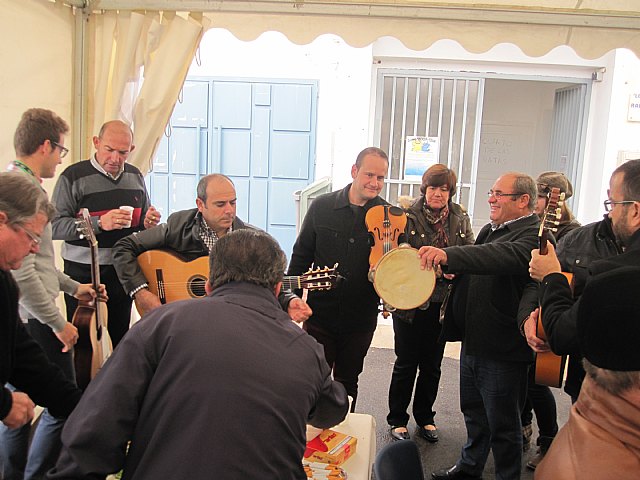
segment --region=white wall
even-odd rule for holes
[[[610,174],[617,164],[618,152],[623,150],[640,152],[640,122],[627,122],[627,108],[629,93],[640,92],[640,60],[630,51],[622,49],[611,51],[599,59],[587,60],[581,58],[569,47],[558,47],[542,57],[534,58],[526,56],[514,45],[500,44],[483,54],[474,54],[467,52],[454,41],[440,40],[424,51],[411,51],[394,38],[384,37],[373,44],[374,65],[381,68],[416,68],[457,72],[476,72],[499,78],[508,76],[557,80],[558,84],[571,79],[590,79],[595,72],[601,72],[601,81],[593,82],[590,102],[584,158],[579,180],[575,186],[579,191],[579,204],[575,212],[579,220],[586,223],[600,219],[603,213],[602,201],[606,198],[606,191]],[[536,121],[537,129],[544,129],[544,123],[552,120],[545,108],[538,112],[542,116]],[[536,152],[547,152],[542,149],[544,142],[540,143],[544,136],[542,131],[537,131],[533,146]],[[493,80],[487,80],[488,96],[485,100],[485,113],[491,98],[491,87]],[[514,121],[505,99],[502,115]]]
[[[563,83],[514,80],[488,79],[485,84],[484,102],[481,141],[478,163],[476,196],[473,214],[474,227],[479,227],[489,222],[489,210],[486,193],[500,175],[508,171],[521,171],[536,177],[540,172],[549,170],[548,158],[551,124],[555,90],[565,85]],[[485,140],[501,140],[501,154],[485,156]]]
[[[16,157],[13,147],[13,134],[23,112],[29,108],[38,107],[50,109],[54,111],[71,125],[72,100],[73,50],[72,46],[74,17],[70,8],[40,0],[0,0],[0,33],[3,46],[0,50],[0,89],[3,93],[0,97],[0,142],[0,169],[4,170],[5,165]],[[45,186],[50,192],[53,187],[53,181],[46,181]],[[71,146],[71,138],[67,138],[65,142],[67,146]],[[71,151],[66,160],[72,159],[75,152]]]
[[[615,166],[619,150],[640,151],[640,123],[626,122],[628,94],[640,91],[640,62],[633,53],[619,49],[595,60],[586,60],[579,57],[568,47],[559,47],[540,58],[527,57],[514,45],[500,44],[483,54],[471,54],[451,40],[440,40],[424,51],[409,50],[394,38],[385,37],[364,48],[351,47],[335,35],[324,35],[307,45],[295,45],[279,32],[266,32],[253,42],[242,42],[224,29],[212,29],[205,34],[200,50],[200,65],[193,64],[188,74],[201,76],[257,77],[319,79],[318,125],[316,178],[332,176],[334,190],[350,182],[350,168],[359,150],[373,143],[376,73],[378,68],[411,68],[457,72],[477,72],[496,79],[513,78],[553,81],[529,89],[526,99],[518,101],[516,87],[487,80],[487,96],[485,100],[485,121],[512,122],[517,125],[530,124],[534,130],[532,150],[537,158],[529,171],[534,174],[541,170],[547,151],[552,109],[548,102],[547,92],[572,79],[590,79],[593,73],[603,70],[602,81],[592,83],[584,160],[576,189],[580,190],[580,202],[575,213],[582,222],[589,222],[601,217],[608,179]],[[529,115],[523,115],[522,104],[537,106]],[[501,103],[492,106],[492,99]]]
[[[307,45],[294,45],[283,34],[276,32],[266,32],[253,42],[240,41],[224,29],[211,29],[205,34],[200,47],[201,66],[194,61],[188,75],[199,76],[255,77],[294,79],[315,79],[319,81],[316,179],[326,176],[333,176],[333,189],[339,189],[351,180],[349,172],[358,152],[369,144],[369,131],[371,76],[371,47],[353,48],[335,35],[324,35]]]

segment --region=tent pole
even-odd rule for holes
[[[88,108],[87,93],[88,64],[87,57],[87,26],[89,19],[89,12],[84,9],[82,10],[77,10],[75,16],[74,41],[74,53],[73,92],[73,151],[76,153],[78,161],[87,157],[86,146],[87,112]],[[88,3],[83,1],[76,1],[75,3]]]

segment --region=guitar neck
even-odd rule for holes
[[[299,276],[285,276],[283,279],[282,284],[282,288],[286,290],[292,290],[304,288],[303,287],[301,283],[301,277]]]
[[[100,280],[99,255],[97,242],[92,242],[90,247],[91,255],[91,269],[92,285],[96,292],[99,292]]]
[[[91,253],[91,262],[92,285],[97,295],[99,295],[100,289],[100,274],[99,257],[98,244],[96,240],[93,240],[90,247]],[[105,305],[106,304],[100,305],[96,298],[95,305],[95,316],[96,328],[100,337],[102,336],[102,328],[106,326],[107,320],[107,313]]]
[[[542,234],[539,237],[539,253],[542,255],[546,255],[548,252],[548,234],[547,230],[543,230]]]

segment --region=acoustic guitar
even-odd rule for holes
[[[208,279],[209,265],[209,256],[203,256],[187,262],[175,252],[164,250],[150,250],[140,254],[137,258],[138,263],[149,284],[149,290],[159,298],[162,304],[184,299],[205,297],[205,284]],[[283,281],[283,289],[289,289],[329,290],[336,286],[340,278],[336,271],[338,264],[331,268],[327,267],[310,270],[301,276],[284,276]]]
[[[536,384],[554,387],[561,387],[563,382],[567,356],[566,355],[560,356],[550,351],[549,352],[537,353],[535,361],[535,380]],[[552,188],[549,194],[549,200],[541,221],[539,233],[539,251],[542,256],[548,254],[548,238],[549,232],[557,231],[557,227],[561,216],[561,207],[565,194],[560,192],[560,188]],[[547,339],[542,322],[542,310],[540,310],[537,323],[536,336],[547,342]],[[565,273],[565,274],[571,284],[571,273]]]
[[[80,389],[84,390],[100,369],[111,354],[113,349],[110,337],[107,328],[107,308],[105,302],[96,300],[92,302],[79,302],[72,321],[78,330],[79,338],[74,349],[74,361],[77,383]],[[87,209],[83,208],[81,212],[82,217],[76,222],[81,238],[87,239],[91,252],[91,269],[92,285],[95,291],[99,293],[100,281],[100,273],[98,255],[98,243],[91,225],[91,218]]]

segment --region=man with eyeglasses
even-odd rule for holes
[[[160,220],[160,213],[151,205],[142,174],[136,167],[126,162],[129,155],[134,149],[132,129],[125,123],[115,119],[104,124],[98,135],[92,138],[96,152],[93,158],[73,164],[63,171],[56,184],[52,198],[58,212],[53,221],[53,239],[64,240],[62,251],[65,273],[81,282],[91,282],[91,260],[90,247],[86,239],[82,239],[77,229],[76,221],[81,208],[89,210],[99,246],[100,277],[109,292],[108,311],[108,329],[114,348],[129,329],[132,299],[120,284],[113,264],[112,247],[119,240],[134,232],[157,225]],[[67,318],[72,319],[79,302],[71,296],[65,295]],[[119,207],[133,206],[133,214]]]
[[[445,273],[456,274],[456,282],[443,323],[443,335],[446,341],[462,341],[460,364],[460,406],[464,415],[468,438],[455,465],[432,473],[432,479],[481,479],[489,451],[493,451],[497,479],[519,479],[523,452],[521,414],[526,393],[528,368],[533,359],[533,354],[520,332],[520,326],[537,303],[535,284],[528,276],[528,262],[531,249],[537,245],[539,218],[534,212],[537,195],[535,180],[526,174],[510,172],[498,178],[489,192],[490,222],[481,229],[474,245],[455,246],[443,248],[423,247],[419,250],[423,267],[430,268],[441,265]]]
[[[548,255],[542,256],[533,251],[530,267],[531,276],[542,282],[541,288],[542,308],[545,312],[543,323],[548,340],[548,345],[533,335],[528,333],[528,340],[533,349],[550,349],[556,353],[570,355],[565,390],[576,403],[585,374],[582,364],[582,355],[578,343],[575,317],[552,306],[557,300],[571,305],[575,299],[579,299],[586,285],[592,277],[608,270],[625,266],[640,266],[640,159],[628,161],[615,169],[611,177],[607,200],[603,203],[607,212],[603,220],[579,228],[566,235],[558,244],[557,252],[551,248]],[[563,275],[556,275],[561,271],[573,273],[573,294]],[[531,321],[537,321],[537,312],[533,312]]]
[[[596,410],[584,406],[595,405],[592,398],[593,391],[590,383],[586,391],[580,392],[585,376],[584,369],[576,370],[576,362],[582,362],[584,344],[579,333],[579,326],[593,316],[592,312],[597,309],[586,307],[590,302],[598,303],[592,294],[587,296],[586,289],[617,272],[624,272],[629,267],[640,267],[640,160],[631,160],[619,166],[613,173],[609,182],[608,197],[604,204],[610,224],[604,220],[573,231],[559,244],[557,254],[551,246],[548,254],[543,256],[533,250],[530,265],[531,276],[542,282],[540,288],[541,308],[544,312],[542,321],[548,340],[548,345],[555,354],[570,355],[570,368],[565,389],[571,396],[574,403],[578,402],[571,413],[588,419],[593,417]],[[624,299],[618,301],[616,308],[622,311],[633,305],[639,292],[634,284],[603,283],[596,292],[603,296],[603,301],[614,293],[626,292],[629,304],[620,304]],[[566,278],[560,272],[567,267],[571,268],[577,265],[588,271],[574,277],[575,287],[573,293]],[[637,345],[634,351],[618,352],[618,358],[635,353],[637,359]],[[606,232],[608,224],[612,235],[608,237],[596,236],[600,232]],[[613,457],[605,461],[612,462],[609,471],[614,472],[615,462]],[[603,420],[607,422],[609,417],[606,413],[604,418],[597,418],[601,425]],[[566,455],[572,451],[566,447],[566,437],[563,441]],[[603,338],[614,338],[602,330]],[[576,299],[577,290],[586,294]],[[555,441],[551,448],[550,454],[554,452]],[[546,458],[539,466],[544,468]],[[537,317],[537,312],[533,312],[532,317]],[[613,474],[611,478],[621,478]],[[536,342],[534,337],[529,344]]]
[[[63,420],[77,404],[81,394],[74,381],[73,369],[61,359],[70,361],[71,353],[57,355],[75,342],[75,328],[71,328],[70,338],[62,344],[51,330],[60,327],[64,332],[65,322],[55,307],[53,298],[57,295],[58,281],[68,286],[68,292],[75,292],[87,300],[93,299],[92,292],[66,278],[45,261],[38,261],[38,266],[51,274],[46,277],[32,278],[34,258],[43,252],[43,259],[50,259],[52,252],[49,221],[55,212],[36,178],[18,172],[1,172],[0,177],[0,357],[0,427],[1,479],[44,478],[45,472],[54,465],[61,447],[60,438]],[[29,447],[31,423],[34,417],[34,403],[45,407]],[[53,325],[44,325],[31,318],[35,312],[47,312]],[[51,154],[49,138],[40,144],[36,150]],[[42,296],[38,305],[28,288],[37,288]],[[42,112],[30,111],[25,114],[29,118]],[[29,324],[22,324],[26,314],[29,318]],[[20,156],[21,150],[16,146],[20,159],[29,160]]]
[[[85,300],[90,300],[96,295],[91,284],[81,284],[58,270],[55,263],[51,224],[47,223],[41,235],[22,223],[17,226],[30,241],[33,252],[25,257],[21,267],[12,272],[20,291],[20,314],[27,330],[41,347],[51,362],[59,366],[67,379],[75,383],[72,349],[78,338],[78,331],[61,313],[56,304],[56,299],[61,291]],[[8,168],[20,173],[41,189],[43,179],[54,177],[56,168],[68,151],[63,145],[69,129],[67,123],[52,111],[39,108],[33,108],[24,112],[14,134],[15,159]],[[34,433],[30,448],[31,422],[12,430],[0,426],[0,456],[1,472],[4,479],[41,478],[53,465],[60,448],[60,434],[64,421],[53,416],[45,409]]]

